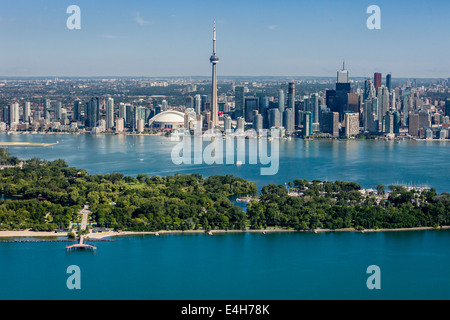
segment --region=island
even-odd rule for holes
[[[401,186],[388,186],[378,185],[375,190],[365,189],[355,182],[327,181],[296,179],[284,185],[266,185],[259,192],[255,183],[232,175],[203,177],[199,174],[178,174],[163,176],[140,174],[134,177],[116,173],[91,175],[86,170],[71,167],[63,160],[48,161],[39,159],[21,160],[11,156],[6,149],[0,149],[0,236],[4,237],[19,234],[23,236],[38,235],[49,235],[75,237],[75,233],[93,238],[123,234],[148,233],[157,235],[169,232],[214,232],[335,231],[413,230],[427,228],[447,228],[450,224],[450,193],[438,194],[434,188],[408,188]],[[232,201],[232,196],[246,198],[247,210],[243,210]]]

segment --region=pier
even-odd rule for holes
[[[69,245],[71,246],[66,246],[66,252],[69,252],[73,250],[83,249],[84,250],[90,250],[96,253],[97,247],[95,246],[84,243],[84,237],[82,236],[81,235],[77,244]]]

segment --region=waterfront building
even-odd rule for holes
[[[118,118],[116,121],[115,131],[117,132],[121,132],[124,131],[124,119],[122,118]]]
[[[303,135],[306,137],[308,137],[312,135],[313,133],[313,116],[311,112],[309,111],[303,113]]]
[[[290,135],[290,134],[294,133],[295,127],[295,122],[294,111],[292,108],[288,108],[284,111],[283,116],[283,125],[286,131],[286,134]]]
[[[75,100],[73,104],[73,121],[81,121],[82,115],[82,104],[80,100]]]
[[[12,103],[9,107],[9,121],[8,123],[10,127],[11,127],[20,122],[19,113],[19,105],[16,101],[15,103]]]
[[[419,134],[419,114],[410,114],[409,117],[409,124],[408,131],[409,135],[414,136],[418,136]]]
[[[89,102],[87,103],[86,108],[87,112],[86,117],[86,127],[93,128],[97,126],[99,110],[99,99],[97,98],[91,98]]]
[[[24,103],[23,114],[23,121],[26,123],[30,123],[31,109],[31,104],[30,102],[26,102]]]
[[[200,94],[196,94],[194,97],[194,109],[196,114],[200,114],[202,111],[202,99]]]
[[[335,112],[331,112],[330,110],[326,110],[322,112],[321,132],[325,133],[329,133],[334,137],[338,137],[339,135],[339,113]]]
[[[110,97],[106,102],[106,129],[112,129],[114,126],[114,99]]]
[[[360,133],[359,132],[359,114],[350,112],[346,112],[344,116],[345,128],[345,135],[349,138],[355,136]]]
[[[181,112],[173,110],[169,110],[160,113],[151,118],[149,122],[149,127],[156,129],[168,130],[173,129],[179,129],[184,128],[185,120],[185,114]],[[196,120],[191,117],[191,121]],[[201,116],[200,114],[196,116]]]
[[[268,120],[269,128],[274,127],[280,127],[281,125],[281,117],[280,112],[278,108],[272,108],[268,110]]]

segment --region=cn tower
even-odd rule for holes
[[[219,59],[216,55],[216,34],[215,21],[214,19],[213,40],[213,52],[211,58],[210,56],[210,61],[212,64],[212,102],[211,106],[212,110],[212,118],[211,120],[212,124],[212,128],[210,129],[214,129],[219,124],[218,117],[218,107],[217,88],[216,65],[218,63]]]

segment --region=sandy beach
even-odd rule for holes
[[[315,233],[334,232],[357,232],[361,233],[378,232],[391,232],[410,231],[441,230],[450,229],[450,226],[444,226],[439,228],[427,227],[408,228],[388,229],[367,229],[362,231],[351,228],[330,230],[330,229],[303,230],[287,229],[245,230],[213,230],[207,233],[210,235],[228,233],[261,233],[265,234],[269,233],[292,232],[311,232]],[[137,232],[127,231],[117,232],[115,231],[99,233],[91,233],[85,236],[88,239],[102,239],[112,237],[136,235],[151,235],[156,236],[168,234],[202,234],[206,233],[204,230],[188,230],[184,231],[178,230],[166,230],[168,231],[146,232]],[[28,230],[21,231],[0,231],[0,238],[43,237],[63,237],[67,236],[67,233],[44,232],[36,232]]]

